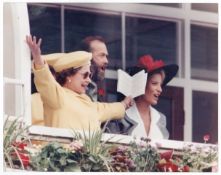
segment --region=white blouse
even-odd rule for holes
[[[142,118],[141,117],[137,108],[137,107],[135,102],[134,105],[128,109],[126,111],[127,116],[131,119],[137,122],[138,124],[134,129],[131,134],[133,136],[137,138],[142,137],[147,137],[153,139],[164,139],[164,136],[161,130],[157,124],[161,117],[159,112],[157,110],[150,106],[150,113],[151,121],[149,133],[148,137],[147,135]]]

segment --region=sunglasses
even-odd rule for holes
[[[84,73],[80,73],[83,77],[83,79],[87,79],[89,77],[91,80],[92,74],[90,72],[86,72]]]

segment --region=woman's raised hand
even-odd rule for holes
[[[28,45],[31,51],[32,56],[35,64],[38,65],[44,65],[44,61],[41,56],[41,50],[40,48],[42,40],[41,38],[37,41],[36,37],[34,35],[33,38],[30,34],[30,36],[26,36],[26,42]]]

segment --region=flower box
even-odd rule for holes
[[[133,172],[150,171],[174,171],[178,172],[193,171],[217,171],[218,150],[217,145],[186,142],[170,140],[150,140],[146,138],[134,138],[130,136],[110,134],[106,134],[101,132],[92,132],[88,133],[81,131],[75,131],[67,129],[63,129],[40,126],[32,126],[27,129],[27,138],[25,142],[32,141],[24,144],[24,141],[16,142],[12,142],[12,146],[15,151],[12,150],[8,155],[12,156],[12,161],[10,162],[8,157],[5,157],[6,165],[12,167],[5,170],[6,171],[18,171],[12,168],[16,168],[24,169],[24,171],[95,171],[109,171],[120,172],[129,171]]]

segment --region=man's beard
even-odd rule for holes
[[[104,76],[104,72],[100,70],[100,69],[94,61],[92,59],[91,64],[91,69],[92,77],[92,81],[97,82],[102,81],[103,80],[105,75]]]

